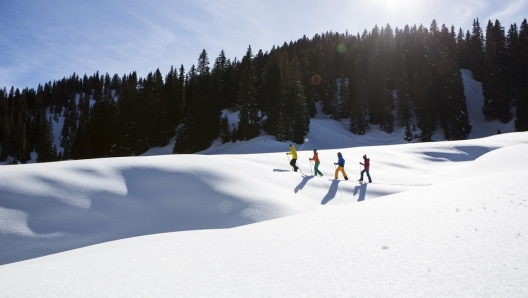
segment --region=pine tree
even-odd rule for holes
[[[226,108],[226,75],[229,64],[224,52],[223,49],[216,59],[211,73],[212,79],[212,93],[215,99],[214,99],[218,104],[221,110]]]
[[[515,118],[515,131],[528,131],[528,24],[527,19],[524,19],[519,29],[519,51],[518,64],[520,65],[519,76],[519,95],[518,97]]]
[[[485,70],[483,83],[484,105],[482,110],[487,120],[499,119],[503,123],[507,123],[512,119],[511,108],[511,98],[509,92],[507,61],[507,56],[505,42],[504,30],[497,19],[494,26],[489,20],[486,32]]]
[[[409,124],[412,117],[412,108],[409,78],[409,74],[407,68],[407,57],[405,54],[408,48],[405,43],[404,34],[409,34],[409,29],[407,25],[405,33],[402,31],[396,31],[395,42],[395,56],[394,54],[396,72],[395,77],[396,105],[398,124],[403,127]]]
[[[272,51],[266,67],[265,77],[263,83],[263,97],[267,105],[265,117],[264,129],[269,133],[275,136],[278,141],[291,140],[299,144],[304,143],[304,138],[309,130],[309,119],[308,110],[304,93],[304,88],[301,82],[302,80],[299,67],[299,62],[295,54],[290,60],[285,52],[277,51]]]
[[[392,114],[393,108],[393,100],[389,88],[389,81],[386,60],[386,53],[383,41],[382,32],[375,26],[370,37],[366,40],[367,46],[366,60],[367,64],[366,71],[367,102],[369,103],[369,118],[371,124],[379,125],[382,130],[388,133],[393,132],[393,118]]]
[[[116,137],[116,146],[112,152],[113,156],[124,156],[135,155],[140,153],[136,148],[138,147],[139,139],[138,131],[139,121],[137,116],[139,112],[138,99],[137,101],[138,91],[136,88],[137,84],[137,76],[135,71],[128,76],[123,76],[121,90],[117,102],[117,108],[118,112],[117,119],[117,130],[119,133]],[[85,95],[85,99],[88,101],[89,97]]]
[[[286,78],[288,83],[287,94],[287,103],[291,106],[292,118],[291,131],[292,129],[292,141],[298,144],[304,143],[304,139],[309,131],[310,120],[304,92],[304,88],[301,82],[302,80],[299,63],[297,56],[294,54],[293,58],[290,60],[286,66]]]
[[[69,101],[68,106],[64,113],[64,123],[61,132],[61,138],[60,145],[64,148],[62,156],[65,160],[71,158],[71,151],[73,143],[77,132],[78,117],[77,105],[73,96]]]
[[[238,139],[243,140],[249,140],[259,135],[261,126],[258,108],[256,86],[255,87],[256,81],[255,70],[253,66],[253,57],[251,47],[250,45],[247,50],[246,54],[243,58],[239,67],[239,76],[238,101],[240,104],[238,132]]]
[[[220,121],[220,137],[223,143],[226,143],[230,141],[231,139],[231,134],[229,126],[229,122],[227,116],[223,116]]]
[[[265,69],[262,90],[262,97],[265,105],[263,118],[266,119],[263,124],[263,128],[270,134],[276,136],[277,140],[281,141],[286,140],[287,133],[284,133],[284,137],[278,138],[277,132],[280,115],[285,113],[283,101],[283,96],[282,75],[280,69],[280,61],[281,57],[280,53],[276,51],[272,51],[270,54],[270,58],[266,64]]]
[[[197,67],[192,66],[188,74],[185,95],[184,118],[183,116],[182,124],[177,131],[176,136],[176,143],[174,149],[174,153],[194,153],[205,149],[209,147],[214,139],[218,138],[220,131],[219,125],[221,113],[219,104],[215,102],[211,90],[212,82],[208,56],[204,49],[199,58]]]
[[[86,149],[87,155],[79,158],[95,158],[111,156],[111,151],[115,145],[117,108],[112,96],[108,89],[97,101],[92,108],[90,119],[86,125],[84,137],[86,141],[85,145]]]
[[[177,69],[173,69],[172,65],[166,77],[165,82],[165,94],[167,102],[167,121],[166,125],[167,125],[166,137],[172,137],[175,129],[179,123],[181,119],[182,108],[183,100],[183,95],[184,83],[181,79]]]
[[[7,95],[5,86],[3,89],[0,89],[0,161],[5,161],[7,158],[9,150],[9,142],[8,142],[10,134],[9,122],[9,115]]]
[[[44,110],[41,110],[40,122],[39,125],[38,140],[36,150],[37,155],[36,162],[48,162],[57,160],[57,155],[56,148],[54,144],[53,127],[51,116],[48,121],[46,119]]]
[[[411,142],[413,138],[413,135],[409,124],[408,122],[405,126],[404,139],[405,140],[409,142]]]
[[[460,67],[464,69],[469,69],[470,67],[468,48],[468,43],[466,37],[466,36],[470,35],[468,30],[467,35],[465,35],[462,29],[463,28],[460,28],[457,37],[457,56]]]
[[[471,57],[470,62],[470,69],[472,70],[473,78],[478,81],[482,82],[484,79],[485,70],[484,61],[484,39],[482,30],[479,23],[477,18],[473,23],[473,28],[471,36],[468,45],[469,56]]]
[[[518,29],[516,24],[512,24],[509,29],[507,35],[506,39],[507,61],[506,63],[508,71],[507,72],[507,81],[509,84],[509,90],[511,90],[512,102],[513,105],[516,105],[519,96],[521,92],[521,85],[519,79],[522,75],[522,67],[520,63],[519,64],[521,54],[520,49],[519,36]]]
[[[519,98],[516,110],[515,129],[517,131],[528,131],[528,93],[525,88],[525,90],[521,95]],[[526,81],[525,86],[528,86],[528,76],[526,76]]]
[[[357,58],[352,68],[349,80],[349,91],[350,113],[351,115],[349,129],[352,133],[359,135],[364,135],[369,129],[369,115],[367,107],[367,99],[365,87],[365,72]]]
[[[416,57],[409,62],[409,68],[410,76],[411,94],[418,127],[421,131],[419,137],[422,142],[426,142],[430,141],[434,133],[437,119],[435,109],[433,92],[434,88],[433,83],[434,79],[433,76],[431,59],[428,48],[429,38],[428,30],[421,26],[417,28],[413,27],[412,33],[414,40],[410,50],[410,57]]]

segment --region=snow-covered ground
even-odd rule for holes
[[[290,172],[285,153],[234,155],[174,155],[102,159],[0,167],[0,277],[3,297],[171,296],[188,297],[430,297],[526,297],[528,293],[528,163],[528,133],[510,133],[476,140],[349,148],[342,148],[350,181],[332,180],[337,150],[320,150],[322,177],[312,177],[308,168],[311,151],[299,151],[299,163],[305,174]],[[359,160],[365,152],[371,159],[373,184],[358,184]]]
[[[345,124],[319,115],[313,121],[306,143],[299,147],[299,164],[304,173],[292,173],[288,164],[287,145],[264,135],[251,141],[215,145],[199,155],[168,155],[169,147],[156,149],[162,155],[70,161],[0,167],[0,297],[356,297],[528,297],[528,132],[510,133],[462,141],[411,144],[394,138],[390,142],[374,129],[362,140],[347,132]],[[358,184],[360,161],[365,153],[371,158],[372,184]],[[350,181],[333,180],[337,151],[343,154]],[[314,146],[318,148],[323,177],[312,177],[310,160]],[[470,111],[471,125],[481,125],[480,133],[493,132],[495,123],[478,123]]]

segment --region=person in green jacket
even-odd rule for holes
[[[288,155],[292,155],[292,160],[291,158],[290,164],[295,172],[297,172],[298,168],[297,164],[296,166],[297,157],[297,153],[295,148],[291,142],[289,145],[289,147],[291,152],[287,152],[286,154]]]

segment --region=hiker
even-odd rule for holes
[[[298,168],[298,167],[296,164],[297,157],[297,153],[295,148],[291,142],[289,145],[291,152],[287,152],[286,154],[288,155],[292,155],[292,160],[291,158],[290,164],[295,172],[297,172]]]
[[[370,164],[370,160],[371,159],[367,158],[366,153],[363,157],[364,161],[364,163],[359,162],[361,163],[360,164],[364,166],[364,170],[362,171],[361,172],[361,176],[359,180],[361,183],[363,180],[363,175],[366,171],[367,176],[369,180],[369,183],[372,183],[372,181],[371,177],[369,173]]]
[[[318,174],[322,177],[323,175],[319,170],[318,168],[320,164],[320,161],[318,157],[317,149],[313,149],[314,154],[313,157],[314,158],[309,158],[310,161],[314,161],[315,165],[314,166],[314,176],[317,176]]]
[[[348,180],[348,178],[344,169],[345,160],[343,158],[341,152],[338,152],[337,154],[338,158],[338,162],[333,164],[338,166],[335,171],[335,179],[338,179],[338,175],[339,171],[343,174],[345,180]]]

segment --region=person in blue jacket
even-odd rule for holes
[[[338,179],[338,173],[341,172],[344,177],[345,180],[348,180],[348,178],[344,169],[345,160],[343,158],[341,152],[338,152],[337,154],[338,158],[338,162],[333,164],[338,165],[338,166],[335,171],[335,179]]]

